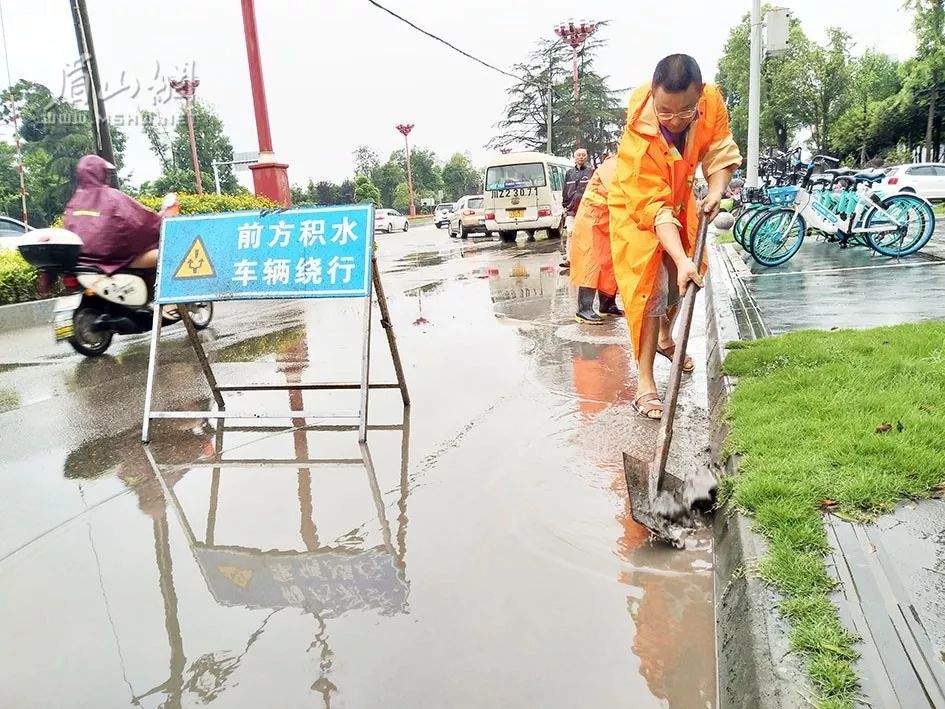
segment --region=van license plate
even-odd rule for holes
[[[508,209],[507,212],[509,217],[513,219],[520,219],[524,217],[525,209]]]

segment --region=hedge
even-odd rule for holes
[[[24,260],[17,251],[0,251],[0,305],[29,301],[38,299],[37,288],[37,271]]]
[[[0,256],[0,305],[36,300],[39,296],[37,292],[37,271],[24,260],[17,251],[1,251]],[[192,214],[277,208],[279,204],[269,199],[248,194],[230,195],[177,193],[182,214]],[[163,197],[141,196],[138,201],[156,211],[160,210]],[[62,217],[58,217],[51,226],[63,227]]]

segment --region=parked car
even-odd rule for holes
[[[16,250],[19,245],[21,237],[28,231],[32,230],[32,227],[18,220],[11,217],[0,215],[0,251]]]
[[[380,231],[391,233],[396,230],[406,232],[409,227],[408,218],[401,214],[396,210],[392,209],[376,209],[374,228],[376,233]]]
[[[945,164],[935,163],[915,163],[896,166],[889,168],[883,181],[879,184],[878,188],[887,194],[906,192],[915,194],[926,199],[945,199]]]
[[[550,238],[560,237],[565,221],[565,215],[562,203],[562,193],[566,172],[572,165],[571,161],[537,152],[523,152],[499,155],[487,164],[485,172],[485,224],[489,232],[498,232],[504,241],[514,241],[518,231],[522,230],[532,237],[537,230],[546,229]]]
[[[476,232],[484,235],[488,233],[485,226],[484,196],[480,195],[468,195],[463,197],[456,203],[455,208],[450,217],[448,230],[450,236],[457,236],[465,239],[469,233]]]
[[[434,212],[434,224],[438,229],[449,224],[451,215],[454,207],[454,203],[444,203],[436,205]]]

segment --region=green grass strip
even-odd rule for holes
[[[892,510],[898,499],[926,497],[945,482],[945,322],[861,330],[805,331],[755,341],[731,343],[724,371],[738,378],[726,412],[732,426],[727,451],[742,454],[739,474],[723,480],[722,497],[754,517],[755,526],[770,542],[770,554],[760,561],[755,573],[778,589],[784,598],[781,611],[791,623],[791,646],[804,656],[822,708],[852,707],[859,683],[854,668],[857,638],[844,630],[829,595],[834,586],[823,561],[828,547],[821,510],[828,504],[845,517],[865,520]]]

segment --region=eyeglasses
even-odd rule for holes
[[[656,114],[658,119],[665,122],[671,121],[677,118],[685,120],[693,119],[698,113],[698,108],[692,109],[676,113],[671,113],[659,112]]]

